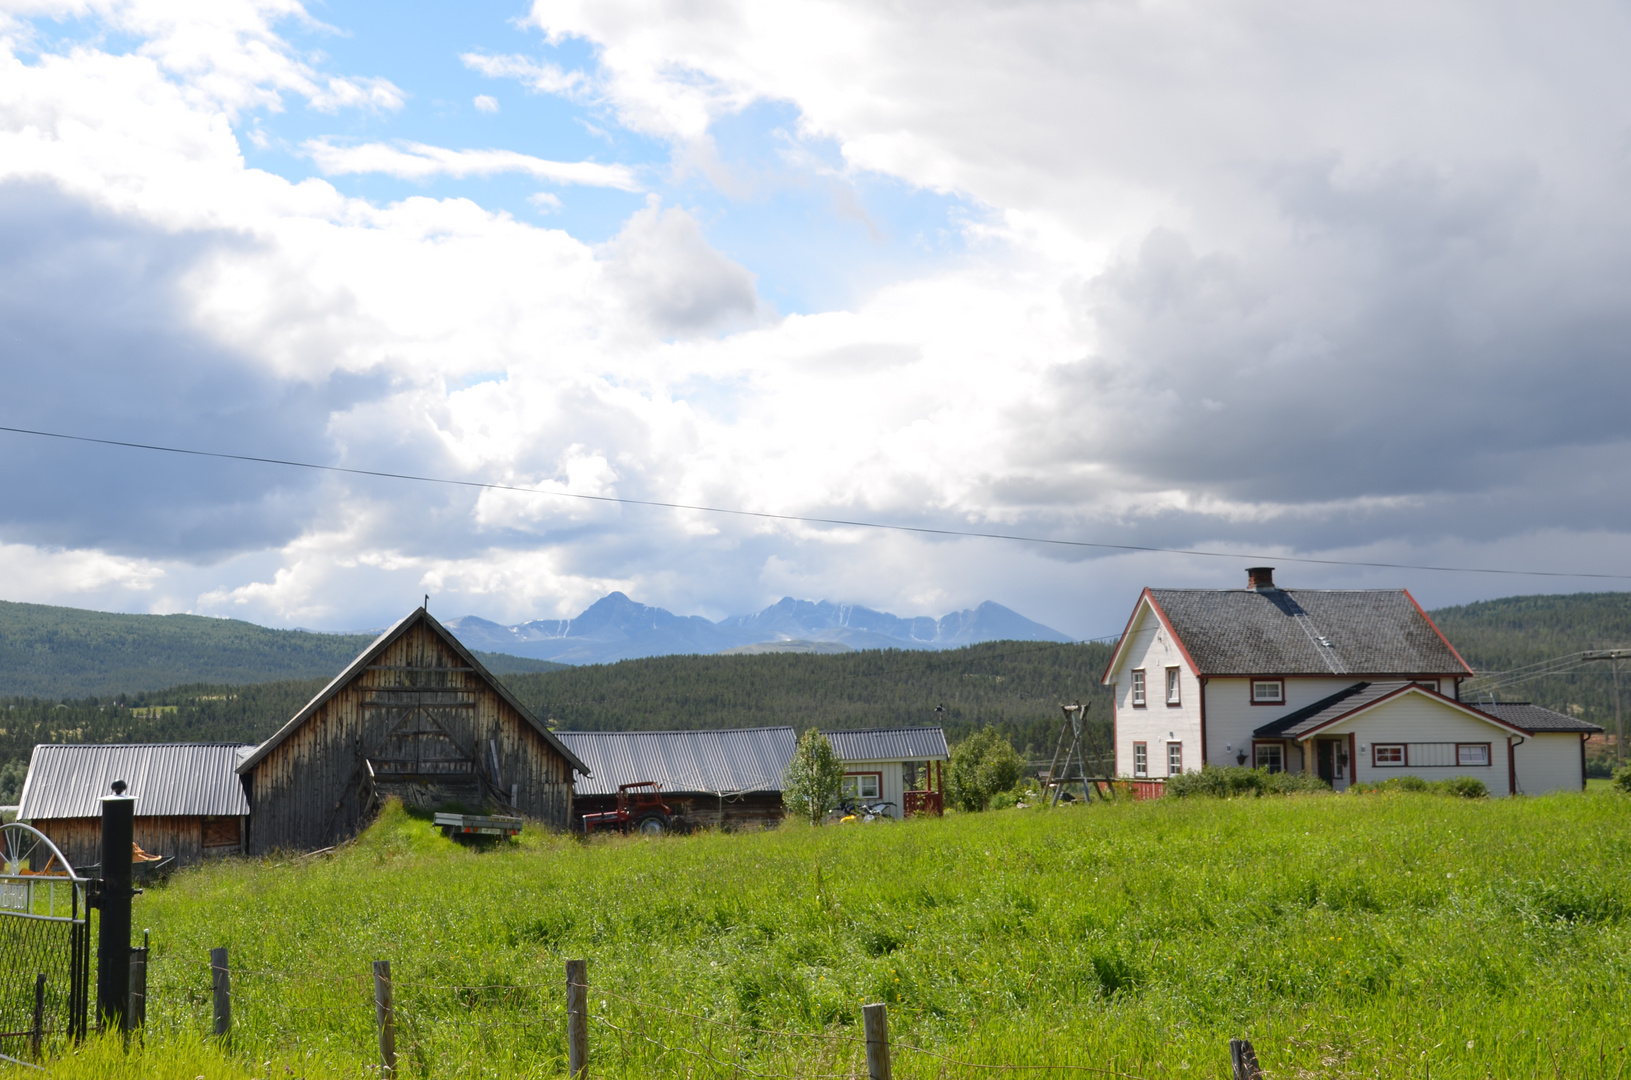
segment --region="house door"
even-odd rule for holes
[[[1348,766],[1347,739],[1318,739],[1316,743],[1316,755],[1318,775],[1336,790],[1340,791],[1346,789],[1348,778]]]

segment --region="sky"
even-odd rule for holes
[[[1631,574],[1631,356],[1631,8],[1590,1],[1559,10],[1496,0],[1285,4],[1172,0],[1003,3],[698,0],[440,4],[226,0],[0,0],[0,426],[534,489],[488,490],[136,450],[0,432],[0,599],[123,611],[189,612],[325,630],[382,626],[430,595],[433,612],[513,622],[569,617],[612,589],[679,613],[721,618],[791,595],[935,616],[993,599],[1078,638],[1117,633],[1142,586],[1241,587],[1244,566],[1268,561],[1287,587],[1407,587],[1427,607],[1521,593],[1626,588]],[[1225,554],[1211,557],[902,533],[579,500],[569,494]],[[1361,562],[1522,571],[1494,575],[1356,566]]]

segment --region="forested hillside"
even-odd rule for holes
[[[1612,672],[1609,663],[1574,661],[1547,667],[1539,677],[1526,678],[1522,669],[1586,650],[1631,647],[1631,592],[1521,596],[1441,609],[1431,613],[1444,634],[1479,673],[1516,673],[1488,676],[1467,684],[1466,695],[1473,699],[1481,688],[1503,700],[1528,700],[1562,712],[1570,712],[1607,726],[1612,724],[1614,709]],[[1627,691],[1631,691],[1631,678],[1622,677]],[[1621,666],[1631,675],[1631,662]]]
[[[793,654],[658,657],[505,678],[521,700],[561,728],[583,730],[638,730],[782,725],[839,728],[941,724],[954,742],[978,726],[994,724],[1009,734],[1017,749],[1036,757],[1051,754],[1062,718],[1058,704],[1078,699],[1092,703],[1090,718],[1107,731],[1109,699],[1099,680],[1111,654],[1109,645],[1008,642],[988,643],[935,653],[894,650],[871,650],[837,655]]]
[[[53,606],[0,602],[0,695],[61,699],[136,693],[186,684],[243,684],[285,679],[332,678],[374,639],[370,634],[328,634],[297,630],[275,630],[242,621],[186,615],[117,614]],[[478,652],[484,663],[497,673],[549,671],[559,666],[548,661]]]

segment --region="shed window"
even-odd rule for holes
[[[1457,744],[1456,750],[1457,766],[1489,766],[1491,761],[1490,744]]]
[[[1254,680],[1252,684],[1252,700],[1254,704],[1280,704],[1284,702],[1284,686],[1282,680]]]
[[[1171,705],[1177,705],[1181,704],[1179,668],[1175,666],[1166,668],[1166,704]]]
[[[1402,767],[1407,764],[1405,744],[1374,744],[1372,747],[1373,767]]]
[[[1135,742],[1133,746],[1134,770],[1134,777],[1148,777],[1148,755],[1147,742]]]
[[[844,775],[843,794],[849,797],[867,800],[875,800],[881,797],[881,773],[853,773]]]
[[[1272,773],[1278,773],[1284,771],[1284,745],[1275,741],[1274,743],[1260,743],[1255,746],[1255,764],[1257,768],[1266,770]]]
[[[1131,672],[1132,677],[1131,702],[1134,707],[1143,707],[1146,703],[1146,674],[1144,670],[1135,670]]]
[[[1176,776],[1183,773],[1182,743],[1178,742],[1169,742],[1167,746],[1168,758],[1168,776]]]

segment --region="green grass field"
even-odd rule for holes
[[[154,932],[146,1048],[91,1045],[57,1063],[59,1076],[315,1077],[367,1075],[375,1056],[369,961],[392,960],[400,1015],[401,1076],[451,1077],[564,1075],[564,960],[589,958],[593,1076],[862,1076],[859,1006],[888,1001],[894,1040],[897,1077],[993,1076],[990,1066],[1077,1066],[1142,1077],[1227,1077],[1229,1037],[1252,1037],[1270,1077],[1631,1077],[1631,797],[1599,792],[1496,802],[1404,795],[1218,801],[1199,799],[1002,812],[896,824],[643,841],[530,835],[508,849],[465,851],[396,809],[356,843],[325,859],[209,866],[139,897],[135,925]],[[231,1052],[210,1045],[209,947],[230,947],[236,996]],[[1097,1072],[1030,1069],[1013,1075],[1093,1077]]]

